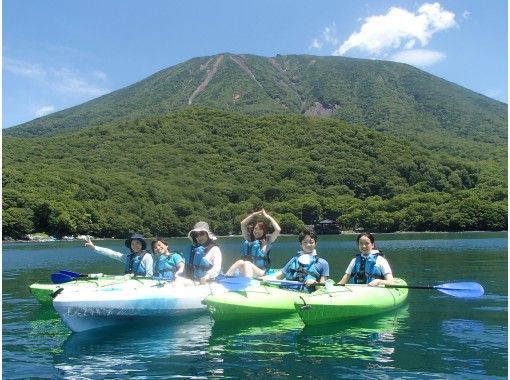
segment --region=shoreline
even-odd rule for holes
[[[400,235],[411,234],[444,234],[455,233],[459,234],[464,233],[508,233],[508,230],[492,231],[474,230],[476,231],[420,231],[422,232],[414,231],[406,231],[384,232],[373,232],[374,235],[385,235],[396,234]],[[82,239],[74,238],[76,239],[62,239],[40,240],[26,240],[14,239],[10,240],[2,239],[2,243],[41,243],[64,242],[70,242],[81,241]],[[357,235],[363,232],[351,231],[343,231],[338,234],[318,234],[318,236],[328,236]],[[122,240],[126,238],[122,237],[115,237],[105,238],[93,237],[92,240],[106,240],[110,239],[115,240]],[[239,235],[217,235],[218,238],[243,237],[240,233]],[[296,234],[280,234],[280,236],[296,236]],[[186,236],[176,236],[167,238],[186,238]],[[149,237],[146,239],[152,239],[155,237]]]

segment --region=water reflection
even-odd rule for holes
[[[87,374],[87,378],[102,378],[112,376],[119,378],[152,378],[158,374],[199,376],[203,369],[196,370],[194,366],[206,352],[207,344],[211,328],[210,316],[204,315],[192,318],[160,318],[135,320],[128,324],[71,334],[64,343],[62,354],[56,357],[54,366],[62,372],[64,378],[76,378]]]

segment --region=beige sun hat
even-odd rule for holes
[[[212,240],[216,240],[217,239],[215,235],[210,231],[210,228],[207,222],[202,221],[198,222],[197,222],[192,230],[188,232],[188,238],[193,241],[192,233],[199,232],[203,231],[207,233],[209,238]]]

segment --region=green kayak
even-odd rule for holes
[[[282,289],[276,286],[266,285],[261,284],[259,281],[253,280],[251,284],[242,290],[207,296],[203,302],[207,307],[213,319],[218,322],[224,321],[254,319],[278,315],[295,313],[294,300],[300,295],[305,293],[292,290]]]
[[[294,300],[295,308],[305,325],[315,325],[338,322],[370,316],[392,310],[397,308],[405,302],[408,294],[408,288],[386,288],[382,286],[375,287],[371,287],[367,285],[360,285],[348,284],[344,286],[335,286],[332,284],[311,294],[301,294]],[[406,286],[406,282],[400,279],[396,279],[394,284]]]
[[[97,278],[80,278],[64,283],[59,284],[37,283],[32,284],[29,288],[32,295],[43,305],[51,305],[53,300],[52,294],[60,289],[68,289],[79,290],[84,289],[88,290],[115,285],[121,286],[127,283],[139,283],[142,285],[147,282],[153,283],[158,281],[157,280],[142,278],[135,278],[130,274],[125,275],[118,275],[120,276],[107,275]]]

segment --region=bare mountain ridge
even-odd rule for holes
[[[408,65],[392,62],[335,57],[296,55],[269,57],[225,53],[213,56],[195,58],[161,71],[137,83],[77,106],[4,130],[5,134],[25,137],[51,135],[93,126],[166,114],[187,107],[206,107],[257,115],[270,114],[296,114],[334,118],[412,139],[429,148],[445,150],[449,144],[469,144],[475,149],[486,144],[504,147],[507,141],[507,105],[471,91]]]

